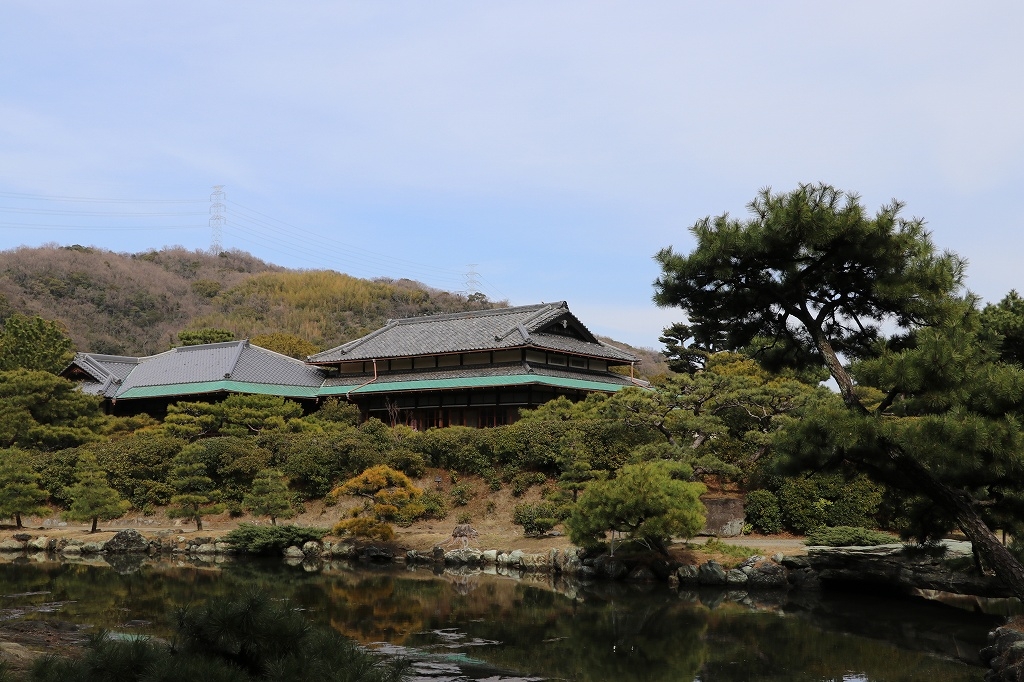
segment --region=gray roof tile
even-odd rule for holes
[[[514,376],[528,374],[594,381],[624,385],[633,385],[632,381],[627,377],[612,373],[574,370],[565,370],[544,366],[537,366],[517,362],[500,365],[423,370],[404,372],[393,372],[379,375],[377,381],[382,383],[492,376]],[[324,381],[324,388],[364,384],[373,376],[359,375],[332,376]]]
[[[563,302],[392,320],[383,327],[361,338],[309,357],[310,363],[331,364],[344,361],[377,359],[531,346],[629,363],[637,359],[631,354],[600,342],[569,310],[567,304]],[[582,338],[544,333],[545,327],[563,320]]]

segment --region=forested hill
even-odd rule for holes
[[[239,339],[274,333],[293,334],[321,349],[333,347],[381,326],[386,319],[494,307],[492,303],[432,289],[412,280],[361,279],[331,271],[290,270],[266,263],[240,250],[217,255],[175,247],[133,255],[74,245],[0,250],[0,321],[15,312],[63,322],[77,350],[111,354],[148,355],[166,350],[176,342],[178,331],[217,327],[231,332]]]

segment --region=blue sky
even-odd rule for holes
[[[651,283],[658,273],[651,256],[662,246],[692,247],[687,227],[708,214],[745,214],[744,205],[764,186],[787,191],[800,182],[823,181],[860,194],[871,209],[896,197],[907,203],[906,215],[926,218],[936,243],[969,258],[968,285],[988,301],[1022,285],[1024,150],[1024,4],[1017,2],[524,2],[48,2],[7,0],[0,9],[0,249],[48,243],[85,244],[132,252],[171,244],[208,249],[211,187],[224,184],[227,197],[223,243],[288,267],[329,268],[364,277],[411,277],[442,289],[466,289],[465,273],[474,268],[485,294],[517,304],[564,299],[591,329],[639,346],[658,347],[659,331],[682,314],[653,307]]]

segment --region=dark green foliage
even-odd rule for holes
[[[428,490],[422,494],[419,500],[424,509],[422,516],[429,519],[443,520],[448,515],[450,510],[447,497],[438,491]]]
[[[898,538],[888,533],[861,527],[839,526],[835,527],[820,527],[815,529],[806,536],[805,544],[813,546],[830,546],[834,547],[857,546],[874,546],[898,542]]]
[[[328,532],[327,528],[302,527],[289,524],[273,526],[258,525],[246,523],[242,523],[224,536],[224,541],[230,543],[236,551],[247,554],[258,555],[270,555],[279,554],[286,548],[293,545],[301,547],[306,541],[320,541]]]
[[[783,522],[787,530],[797,533],[805,533],[822,526],[848,526],[875,527],[875,520],[882,498],[882,487],[863,476],[845,478],[838,474],[805,477],[801,476],[784,480],[777,494]]]
[[[514,476],[511,482],[511,491],[514,497],[519,497],[526,493],[530,487],[537,485],[541,485],[546,482],[547,478],[543,473],[537,472],[524,472]]]
[[[81,393],[76,384],[45,371],[20,369],[0,373],[0,448],[13,446],[52,451],[101,440],[103,431],[110,420],[102,414],[100,398]]]
[[[515,505],[512,522],[523,527],[524,534],[528,536],[544,534],[560,522],[555,505],[550,502],[542,502],[540,503],[523,503]]]
[[[189,346],[234,341],[234,333],[229,330],[214,328],[202,328],[200,329],[179,331],[177,335],[179,345],[184,346]]]
[[[749,492],[746,496],[744,506],[745,522],[753,527],[758,532],[765,534],[776,534],[782,531],[782,514],[778,499],[775,494],[768,490],[761,489]]]
[[[666,543],[672,536],[692,537],[704,524],[706,510],[698,497],[707,489],[702,484],[678,480],[674,475],[680,472],[680,465],[663,461],[624,465],[614,479],[593,482],[583,493],[566,525],[573,543],[583,546],[593,546],[601,543],[608,531],[624,535],[624,539],[664,552]]]
[[[17,527],[22,529],[22,516],[33,515],[47,515],[50,511],[44,504],[48,496],[46,491],[39,487],[39,477],[31,467],[28,453],[14,449],[0,450],[0,518],[14,518]]]
[[[203,516],[221,513],[225,507],[219,503],[221,495],[214,482],[207,474],[207,466],[198,455],[196,451],[189,451],[185,449],[175,457],[168,479],[168,485],[174,489],[175,493],[171,498],[167,513],[170,518],[180,518],[195,521],[197,530],[202,530],[202,520]]]
[[[172,462],[186,445],[187,441],[151,432],[138,432],[126,438],[90,445],[89,450],[95,453],[99,464],[107,472],[110,485],[137,509],[168,504],[174,491],[167,481]]]
[[[49,656],[38,660],[29,678],[35,682],[180,682],[196,680],[207,682],[247,682],[253,680],[273,680],[279,682],[298,682],[314,679],[329,682],[400,682],[405,668],[401,662],[386,660],[362,649],[333,630],[312,627],[299,612],[261,593],[252,592],[233,598],[179,609],[176,615],[176,634],[171,645],[143,638],[127,641],[110,639],[103,632],[88,640],[84,657],[77,659]]]
[[[70,507],[62,514],[64,518],[75,521],[91,521],[91,532],[96,532],[98,520],[110,520],[122,517],[131,506],[130,502],[121,499],[117,491],[110,487],[106,474],[99,466],[94,455],[88,452],[82,452],[78,458],[76,469],[76,483],[68,489],[66,495],[71,501]]]
[[[440,429],[432,429],[415,435],[411,447],[424,456],[431,466],[469,474],[480,474],[491,467],[491,459],[488,454],[490,434],[483,430],[459,426],[453,426]]]
[[[18,369],[49,372],[55,374],[66,368],[73,358],[72,344],[63,327],[59,323],[46,320],[38,316],[30,317],[16,313],[0,321],[3,325],[0,335],[0,371],[10,371]]]
[[[449,496],[452,502],[456,506],[465,506],[476,496],[472,486],[467,483],[458,483],[452,487],[449,492]]]
[[[233,394],[220,402],[180,402],[169,406],[163,429],[168,435],[190,439],[220,435],[244,437],[257,435],[265,431],[284,430],[292,421],[302,417],[302,408],[298,403],[278,396],[239,394]]]
[[[272,525],[276,525],[276,518],[288,519],[295,516],[286,479],[280,471],[272,469],[264,469],[259,472],[253,480],[252,487],[243,500],[243,508],[258,516],[268,516],[271,520]]]
[[[997,346],[1000,359],[1006,362],[1024,366],[1024,300],[1016,290],[1011,290],[999,303],[986,305],[981,312],[981,324],[986,334],[992,335],[992,340]]]

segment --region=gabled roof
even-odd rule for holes
[[[79,353],[64,374],[73,374],[75,368],[95,379],[82,384],[83,391],[120,399],[230,391],[309,397],[315,397],[323,379],[322,372],[300,361],[251,344],[247,341],[230,342],[179,347],[154,356],[138,358]]]
[[[516,348],[535,348],[588,356],[621,363],[635,362],[637,358],[627,352],[600,341],[570,312],[566,303],[562,302],[391,320],[383,327],[361,338],[309,357],[308,362],[315,364],[335,364],[340,362]]]

